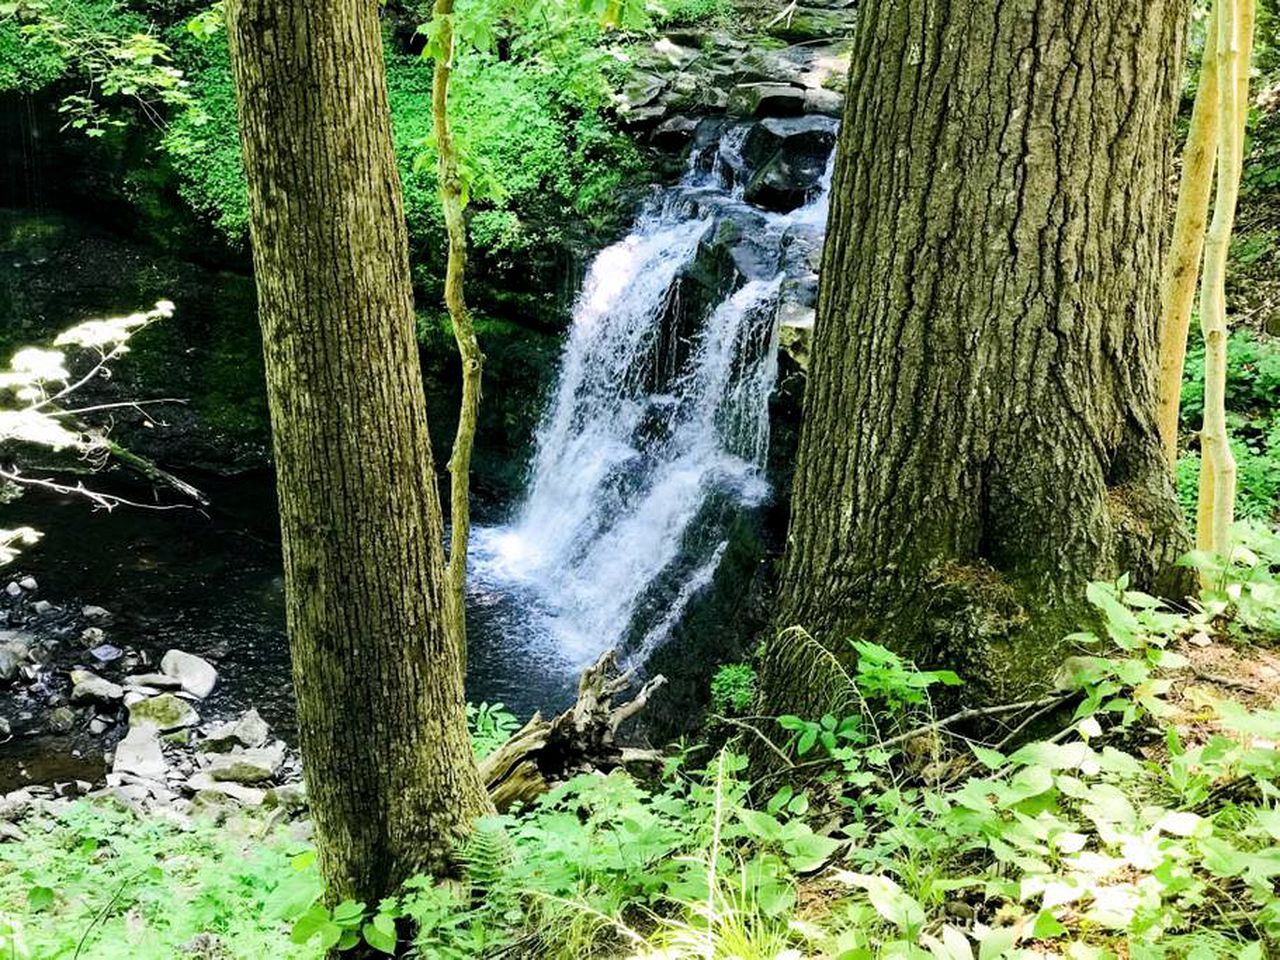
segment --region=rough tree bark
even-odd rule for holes
[[[453,842],[477,813],[491,809],[472,757],[465,720],[461,653],[447,628],[441,514],[429,443],[417,349],[401,188],[393,154],[377,5],[363,0],[228,0],[227,19],[250,203],[252,240],[272,418],[286,580],[286,602],[301,746],[328,896],[375,902],[413,871],[445,866]]]
[[[875,0],[860,7],[837,164],[783,578],[780,626],[803,625],[844,656],[849,636],[874,638],[925,663],[951,665],[969,680],[968,695],[1017,700],[1050,680],[1062,652],[1061,636],[1081,623],[1084,582],[1132,570],[1136,583],[1174,592],[1186,582],[1171,563],[1189,545],[1155,427],[1156,343],[1167,184],[1188,6],[1186,0],[1104,0],[1084,5],[1060,0]],[[794,710],[821,706],[823,687],[782,639],[767,650],[762,679],[766,707]]]

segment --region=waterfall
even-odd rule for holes
[[[777,311],[788,272],[783,248],[795,232],[821,235],[829,168],[810,203],[788,214],[769,213],[743,202],[744,142],[752,125],[735,125],[694,153],[682,183],[656,192],[628,236],[599,253],[591,265],[576,302],[556,385],[539,428],[526,497],[507,526],[476,531],[472,591],[514,591],[521,596],[526,643],[550,645],[567,668],[575,668],[631,638],[630,655],[639,660],[664,640],[695,596],[710,583],[727,546],[726,510],[758,506],[770,493],[764,475],[769,439],[768,401],[777,373]],[[737,225],[752,246],[721,299],[706,306],[683,301],[687,277],[705,246],[725,222]]]

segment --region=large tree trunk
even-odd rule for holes
[[[443,866],[455,839],[488,803],[472,757],[465,720],[461,653],[446,630],[441,516],[425,418],[425,401],[416,345],[406,229],[392,144],[377,5],[367,0],[229,0],[227,17],[251,207],[252,238],[273,430],[286,580],[287,611],[301,746],[329,896],[375,902],[412,872]]]
[[[1156,335],[1173,123],[1181,73],[1187,0],[964,0],[957,2],[867,0],[861,8],[839,149],[783,581],[782,626],[802,624],[838,653],[849,637],[872,637],[925,663],[952,665],[980,696],[996,697],[1050,680],[1066,632],[1079,626],[1084,582],[1130,570],[1140,584],[1176,590],[1183,579],[1170,565],[1188,543],[1155,428]],[[765,698],[773,707],[817,707],[825,689],[789,642],[774,641],[765,664]]]

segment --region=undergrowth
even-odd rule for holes
[[[26,823],[27,839],[5,845],[0,877],[0,955],[16,957],[167,957],[198,934],[217,936],[231,956],[320,956],[325,948],[354,946],[444,960],[478,957],[794,960],[798,958],[971,960],[1058,955],[1079,959],[1273,957],[1280,933],[1280,751],[1280,712],[1268,703],[1237,703],[1215,682],[1201,683],[1190,655],[1205,644],[1274,641],[1280,632],[1280,535],[1258,525],[1241,527],[1241,544],[1227,561],[1191,556],[1209,585],[1191,610],[1175,610],[1119,581],[1089,587],[1102,629],[1072,635],[1079,649],[1043,694],[1022,704],[991,710],[986,727],[966,732],[931,707],[932,690],[960,678],[921,671],[880,646],[858,644],[848,716],[744,718],[774,749],[763,763],[746,755],[756,736],[717,751],[690,745],[669,756],[660,775],[646,783],[621,773],[575,776],[526,807],[480,821],[463,854],[465,881],[439,884],[420,876],[383,903],[324,906],[313,852],[249,817],[228,830],[144,820],[104,803],[81,803]],[[512,732],[515,721],[499,704],[470,711],[478,756]],[[745,670],[722,674],[718,697],[731,707],[751,679]]]

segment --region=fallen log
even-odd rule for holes
[[[614,699],[633,685],[634,671],[621,671],[616,651],[609,650],[581,674],[575,705],[549,721],[538,712],[502,746],[480,761],[480,773],[496,808],[501,812],[518,802],[530,802],[553,785],[583,772],[604,772],[634,764],[651,764],[661,758],[657,751],[618,746],[616,737],[619,726],[645,708],[652,694],[666,682],[661,674],[647,680],[633,700],[614,706]]]

